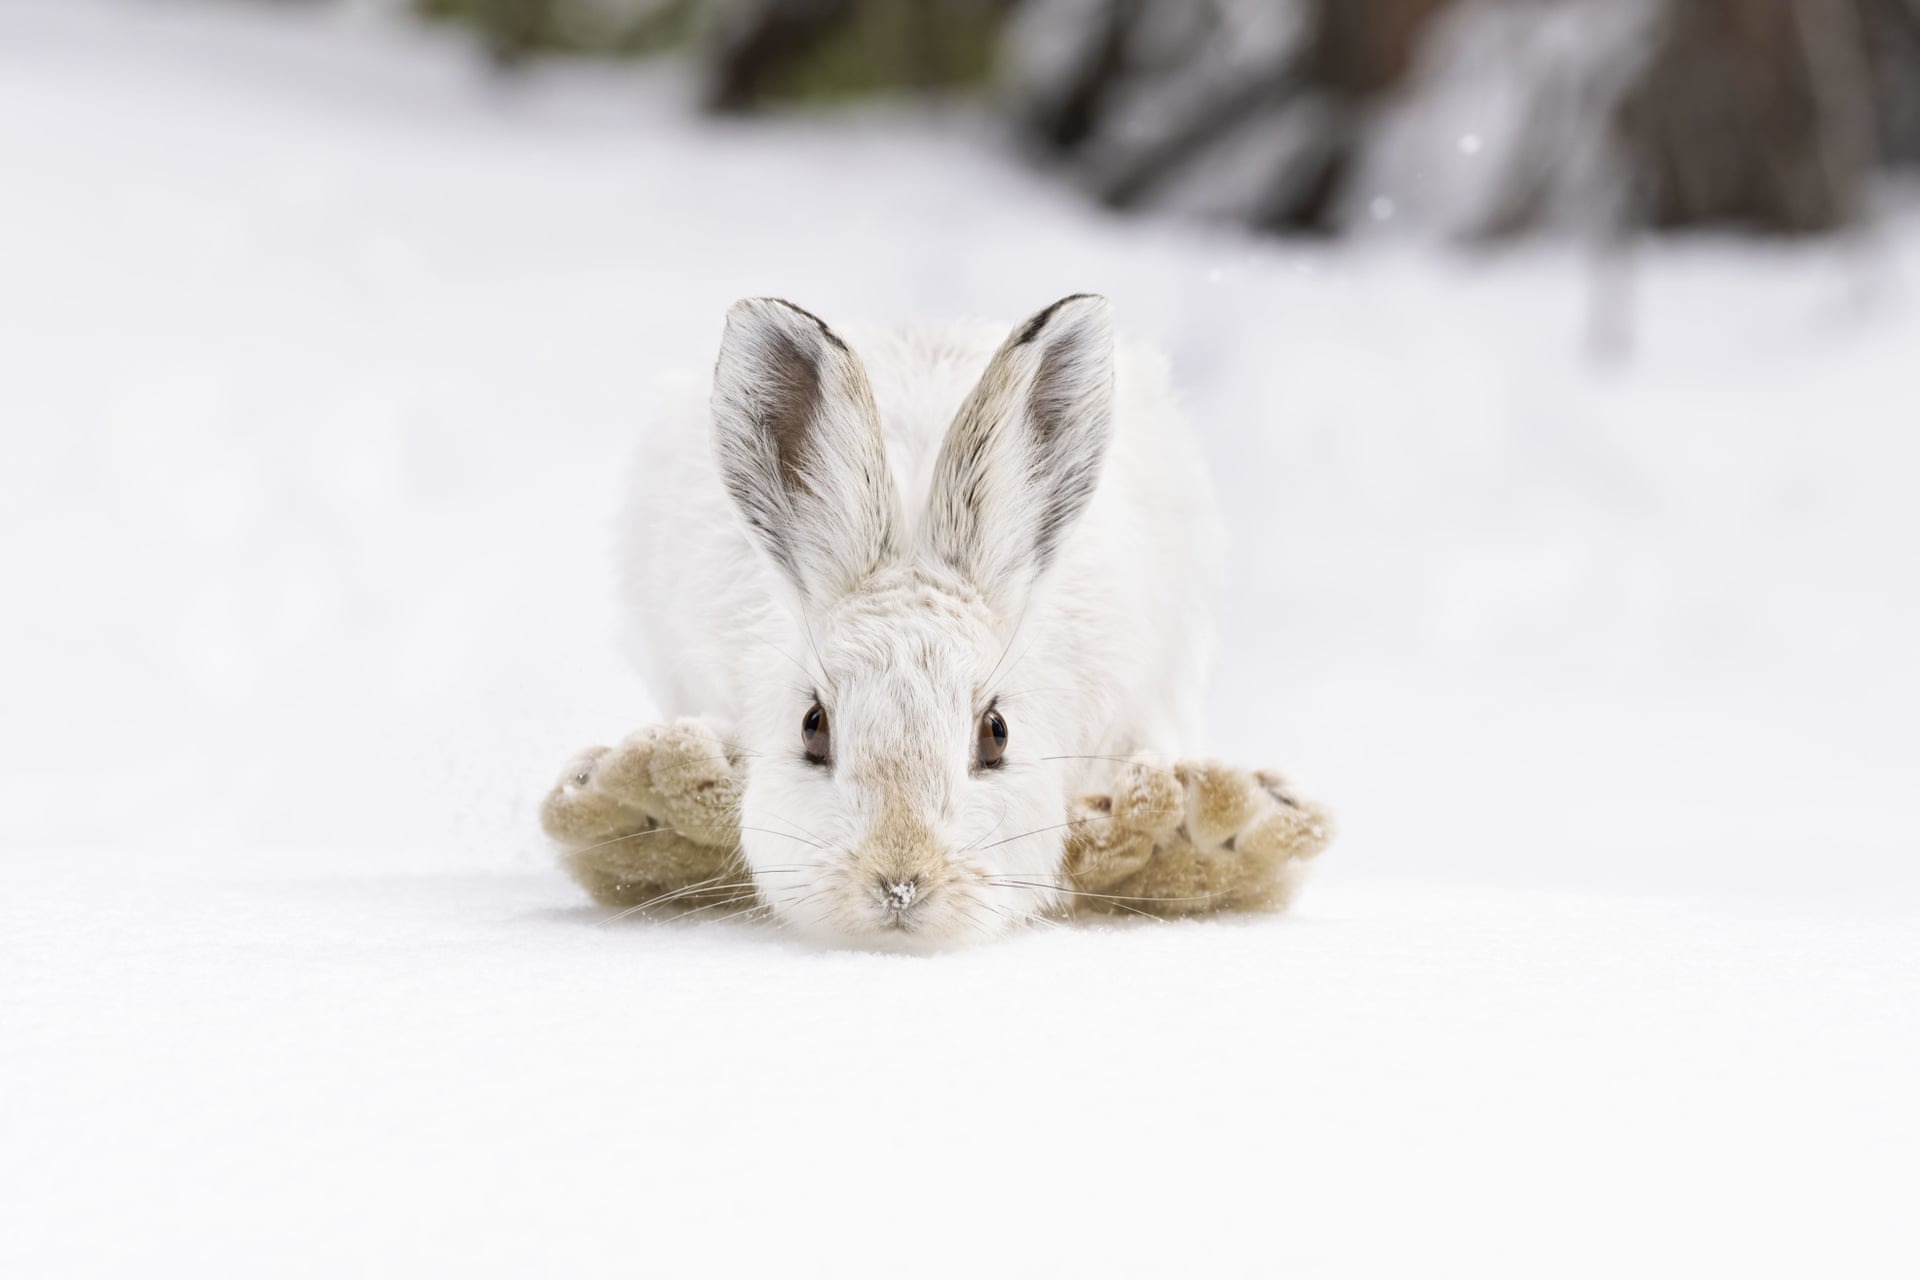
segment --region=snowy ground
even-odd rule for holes
[[[5,1155],[6,1274],[684,1274],[695,1261],[781,1274],[1911,1275],[1916,1158],[1915,945],[1906,924],[1581,897],[1328,881],[1290,921],[1047,932],[936,960],[816,953],[734,926],[606,927],[552,876],[220,875],[164,869],[69,864],[7,872],[0,914],[9,984]]]
[[[1006,159],[970,124],[903,118],[717,128],[689,119],[668,76],[575,72],[491,85],[451,45],[321,10],[15,0],[0,19],[0,1204],[0,1274],[680,1272],[691,1260],[801,1272],[1205,1269],[1229,1273],[1911,1273],[1920,1261],[1920,1004],[1920,665],[1917,220],[1897,212],[1869,243],[1789,252],[1707,242],[1644,252],[1608,287],[1578,250],[1448,257],[1391,236],[1340,252],[1104,218]],[[531,809],[564,756],[651,714],[612,649],[607,527],[640,387],[653,370],[708,361],[728,300],[780,292],[832,317],[1020,314],[1088,287],[1171,350],[1215,462],[1238,556],[1215,731],[1222,754],[1291,767],[1340,810],[1346,831],[1296,915],[1280,921],[1036,933],[974,953],[927,959],[813,953],[749,928],[606,926],[545,863]],[[1633,337],[1626,358],[1594,359],[1591,315],[1613,306]]]

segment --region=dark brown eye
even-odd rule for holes
[[[1006,721],[997,710],[989,709],[979,720],[977,739],[977,764],[982,767],[991,767],[1001,763],[1008,741],[1008,727]]]
[[[825,764],[830,752],[830,735],[827,715],[823,707],[816,703],[804,715],[802,726],[803,748],[808,759],[817,764]]]

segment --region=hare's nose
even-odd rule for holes
[[[883,878],[881,882],[882,895],[887,907],[895,913],[905,913],[919,897],[920,888],[918,878],[895,879],[891,878]]]

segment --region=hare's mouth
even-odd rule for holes
[[[763,888],[764,898],[785,927],[812,941],[830,946],[872,947],[883,950],[941,951],[1004,936],[1038,916],[1047,904],[1028,888],[1003,887],[977,867],[949,862],[938,865],[891,863],[877,868],[848,861],[824,867],[814,875],[778,881]]]
[[[919,952],[944,950],[985,939],[1002,931],[988,927],[990,913],[969,910],[963,896],[944,886],[895,884],[877,887],[862,885],[859,891],[840,894],[838,908],[821,918],[796,922],[803,931],[828,944]]]

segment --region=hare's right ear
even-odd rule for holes
[[[1114,346],[1109,305],[1103,297],[1082,294],[1061,299],[1017,327],[994,356],[950,428],[935,466],[924,536],[933,555],[963,572],[1005,616],[1018,611],[1037,577],[1046,569],[1095,490],[1110,435],[1114,396]]]
[[[796,587],[803,602],[819,607],[829,606],[894,552],[897,496],[886,462],[877,409],[863,366],[844,341],[816,317],[781,299],[743,299],[729,310],[712,395],[715,453],[722,481],[763,551]]]

